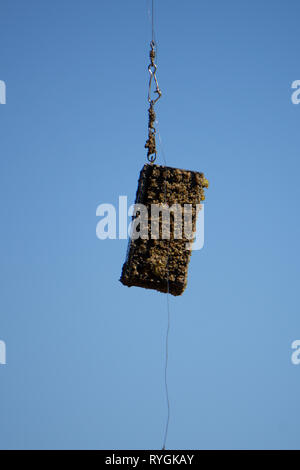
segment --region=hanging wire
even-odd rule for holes
[[[168,433],[170,417],[170,404],[168,386],[167,376],[168,364],[168,358],[169,342],[170,320],[169,296],[169,283],[168,281],[167,302],[167,310],[168,318],[167,323],[166,344],[166,349],[165,370],[165,388],[166,392],[167,408],[167,418],[165,431],[162,450],[165,450]]]
[[[154,42],[154,0],[152,0],[152,42]]]
[[[167,374],[168,370],[169,352],[169,341],[170,323],[170,319],[169,284],[169,247],[168,245],[167,268],[167,326],[165,348],[165,367],[164,371],[165,385],[165,389],[167,405],[167,417],[165,430],[162,450],[165,450],[168,433],[170,417],[170,405],[168,385]],[[165,166],[167,166],[167,163],[160,133],[158,120],[156,120],[158,136]],[[165,203],[166,201],[166,178],[164,183]]]
[[[150,25],[151,25],[152,33],[152,41],[154,41],[156,45],[157,44],[155,35],[154,22],[154,0],[146,0],[148,17]],[[151,7],[152,11],[151,13],[150,8],[150,3],[152,3]]]
[[[148,19],[151,26],[152,32],[152,40],[155,44],[156,48],[156,60],[158,60],[158,44],[156,38],[154,26],[154,4],[153,0],[146,0],[147,8]],[[151,6],[153,14],[151,14],[150,8],[150,4],[152,1],[152,6]]]

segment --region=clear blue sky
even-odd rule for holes
[[[164,342],[167,318],[166,295],[137,288],[127,289],[118,281],[128,241],[96,239],[96,208],[101,202],[117,203],[119,195],[128,195],[130,204],[134,199],[139,171],[144,163],[147,120],[148,57],[151,28],[147,11],[150,0],[114,1],[86,0],[2,0],[0,10],[0,77],[7,85],[7,105],[0,105],[1,268],[0,337],[7,344],[7,365],[0,367],[0,448],[48,448],[161,449],[166,415],[164,387]],[[158,77],[163,96],[157,105],[157,116],[168,165],[204,172],[210,182],[205,209],[205,247],[193,253],[190,265],[188,288],[181,298],[170,297],[171,316],[169,378],[171,413],[167,449],[300,448],[299,431],[300,366],[291,365],[291,342],[300,338],[299,291],[300,106],[291,104],[291,83],[300,78],[299,0],[191,0],[185,1],[157,0],[155,25],[158,48]],[[159,152],[158,163],[164,164]]]

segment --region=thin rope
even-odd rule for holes
[[[154,0],[152,0],[152,40],[154,43]]]
[[[168,319],[167,326],[166,341],[166,345],[165,374],[165,386],[167,405],[167,418],[165,432],[164,438],[163,445],[162,449],[165,450],[168,433],[170,417],[170,404],[168,386],[167,374],[168,366],[169,346],[169,342],[170,320],[170,316],[169,295],[169,279],[168,281],[167,302],[167,309]]]
[[[169,343],[170,321],[170,313],[169,290],[169,246],[168,246],[167,269],[167,325],[165,349],[165,372],[164,370],[165,378],[165,387],[167,406],[167,417],[163,445],[162,449],[165,450],[168,433],[170,417],[170,405],[168,385],[167,374],[168,369],[169,351]],[[159,138],[160,146],[162,150],[162,153],[165,166],[167,166],[167,163],[164,150],[162,143],[161,135],[159,129],[159,124],[157,119],[156,121],[158,134]],[[165,194],[165,203],[166,201],[166,177],[165,182],[164,188]]]
[[[152,10],[152,14],[150,10],[150,5],[149,0],[146,0],[147,11],[149,23],[150,23],[152,32],[152,42],[153,40],[156,46],[156,59],[158,59],[158,50],[156,38],[155,34],[154,21],[154,0],[152,0],[152,4],[151,6]]]

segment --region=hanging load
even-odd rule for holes
[[[208,182],[202,173],[151,164],[146,164],[141,171],[135,201],[136,213],[133,217],[132,224],[136,236],[131,236],[127,252],[127,257],[122,270],[120,281],[127,286],[137,286],[155,290],[166,293],[170,293],[175,296],[181,295],[186,288],[188,267],[191,253],[191,246],[196,228],[197,211],[201,210],[201,203],[204,199],[204,188],[208,186]]]
[[[154,164],[157,156],[156,143],[156,131],[155,127],[156,117],[154,106],[161,96],[156,75],[155,52],[155,43],[153,38],[150,44],[150,62],[148,69],[150,76],[148,96],[149,107],[148,112],[148,138],[144,148],[148,148],[147,157],[149,163],[144,165],[141,171],[136,194],[135,209],[132,220],[132,231],[128,246],[126,259],[122,269],[120,281],[128,287],[134,286],[152,289],[177,296],[182,294],[186,287],[188,267],[191,253],[191,244],[195,235],[197,214],[201,207],[201,203],[205,198],[203,189],[208,187],[208,182],[202,173]],[[151,99],[150,94],[153,83],[157,87],[154,91],[157,95],[155,99]]]

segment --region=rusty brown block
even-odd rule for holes
[[[186,234],[187,230],[195,232],[197,213],[201,202],[205,199],[204,188],[208,186],[208,182],[202,173],[153,164],[145,164],[140,173],[135,204],[142,204],[147,208],[149,216],[144,225],[147,229],[147,238],[130,238],[125,262],[123,266],[120,281],[128,287],[135,286],[156,290],[165,293],[170,292],[173,296],[181,295],[186,288],[187,280],[188,266],[192,250],[186,249],[186,244],[193,242]],[[178,208],[178,217],[171,212],[170,221],[170,239],[163,238],[168,220],[163,218],[162,213],[155,217],[151,212],[152,204],[157,205],[165,204]],[[180,214],[180,208],[184,209],[184,204],[190,204],[191,215],[190,223],[185,225],[186,230],[182,230],[182,237],[178,239],[179,226],[183,226],[183,218]],[[133,218],[137,223],[137,218],[142,212],[138,212]]]

